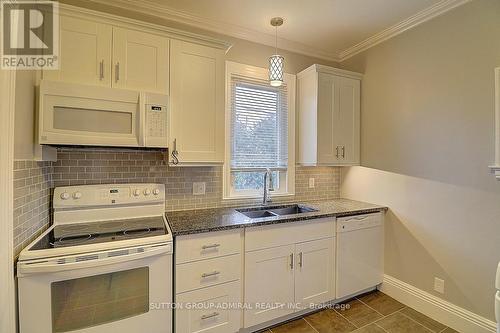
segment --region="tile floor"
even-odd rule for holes
[[[459,333],[454,330],[398,302],[392,298],[378,291],[375,291],[370,293],[359,296],[342,304],[349,304],[349,309],[326,309],[303,317],[276,327],[262,331],[268,333],[345,333],[349,332],[358,333]]]

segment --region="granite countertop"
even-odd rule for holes
[[[184,235],[215,231],[249,227],[281,223],[287,223],[325,217],[332,217],[345,216],[364,213],[376,212],[387,209],[387,207],[346,199],[334,199],[330,200],[305,202],[296,202],[300,206],[307,206],[315,209],[318,211],[290,215],[276,216],[252,219],[237,211],[238,207],[226,208],[200,209],[194,210],[166,212],[167,219],[174,237]],[[288,206],[295,203],[278,203],[267,206],[274,208]],[[264,208],[263,206],[259,207],[255,206],[257,208]]]

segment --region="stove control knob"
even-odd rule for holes
[[[154,195],[158,195],[160,192],[160,190],[158,189],[154,189],[153,192]]]
[[[80,199],[82,197],[82,193],[80,192],[77,192],[73,193],[73,198],[76,199]]]
[[[147,196],[151,194],[151,190],[149,189],[145,189],[144,191],[144,195]]]
[[[135,189],[133,193],[134,196],[138,196],[142,193],[141,192],[139,189]]]
[[[61,193],[60,197],[62,200],[66,200],[69,199],[70,195],[68,194],[70,193],[64,192],[62,193]]]

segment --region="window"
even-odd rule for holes
[[[273,195],[294,195],[294,114],[295,76],[286,74],[284,84],[280,87],[271,87],[267,80],[267,69],[227,62],[227,80],[226,132],[227,142],[225,171],[225,198],[261,197],[263,189],[263,177],[266,169],[270,169],[273,174],[274,190]]]

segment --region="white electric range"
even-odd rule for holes
[[[112,184],[59,187],[55,188],[53,198],[54,224],[22,251],[17,264],[19,299],[19,311],[20,333],[52,333],[56,332],[97,333],[117,332],[122,333],[143,332],[172,333],[172,312],[171,308],[173,276],[173,239],[164,215],[165,188],[160,184]]]

